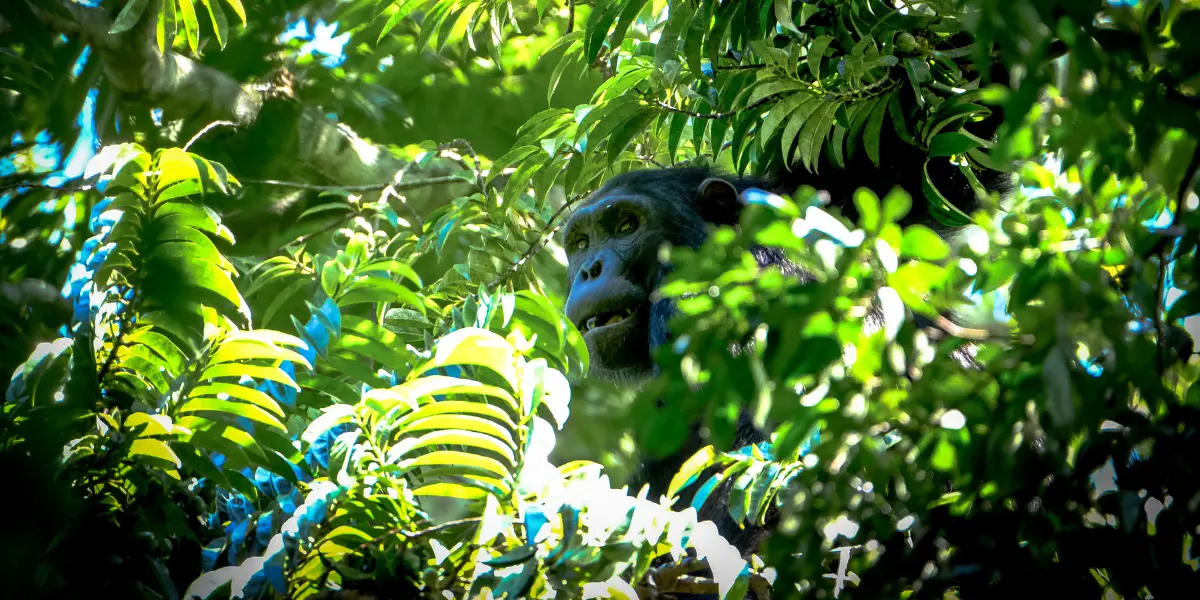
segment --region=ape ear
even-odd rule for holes
[[[738,223],[740,211],[744,203],[734,185],[728,181],[720,178],[713,177],[702,181],[697,191],[696,202],[696,207],[701,216],[709,223],[733,225]]]

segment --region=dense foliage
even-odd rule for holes
[[[1193,1],[979,0],[886,3],[882,0],[592,1],[63,0],[0,7],[3,160],[0,164],[0,367],[11,373],[0,418],[0,469],[7,481],[3,584],[11,597],[300,598],[352,589],[379,597],[654,597],[691,592],[741,597],[988,597],[1017,593],[1064,597],[1176,598],[1200,584],[1200,362],[1193,351],[1200,306],[1195,254],[1200,238],[1200,5]],[[636,394],[587,381],[588,349],[562,311],[563,254],[554,234],[573,205],[613,174],[650,165],[711,164],[745,174],[883,167],[919,154],[915,185],[880,196],[860,189],[846,214],[827,209],[814,189],[764,196],[699,249],[664,248],[675,268],[662,293],[678,300],[677,341],[659,352],[662,374]],[[622,487],[632,456],[676,453],[697,420],[712,442],[686,462],[663,499]],[[726,480],[733,519],[762,525],[774,506],[773,535],[759,555],[740,556],[696,510]],[[964,212],[933,175],[960,172],[975,190],[998,169],[1020,179],[1018,194]],[[815,276],[805,283],[757,267],[747,249],[771,245]],[[772,437],[746,449],[728,447],[743,410]],[[913,321],[954,312],[968,321],[930,332]],[[889,319],[880,331],[863,327],[873,301]],[[926,224],[898,225],[911,212],[931,215]],[[968,226],[946,242],[936,226]],[[998,126],[994,140],[977,133],[984,120]],[[979,368],[959,364],[967,346]]]

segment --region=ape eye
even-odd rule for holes
[[[580,252],[585,251],[588,247],[588,238],[577,238],[571,245],[571,250],[575,252]]]
[[[636,219],[632,218],[627,218],[618,225],[617,233],[622,234],[626,234],[631,233],[637,229],[638,223]]]

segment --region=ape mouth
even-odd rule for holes
[[[584,320],[579,326],[581,333],[585,335],[590,332],[595,331],[600,331],[612,326],[622,323],[634,316],[637,308],[626,308],[613,311],[607,311],[592,316]]]

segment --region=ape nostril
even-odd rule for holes
[[[598,277],[603,272],[603,261],[598,259],[597,259],[584,270],[585,279],[590,279]]]

